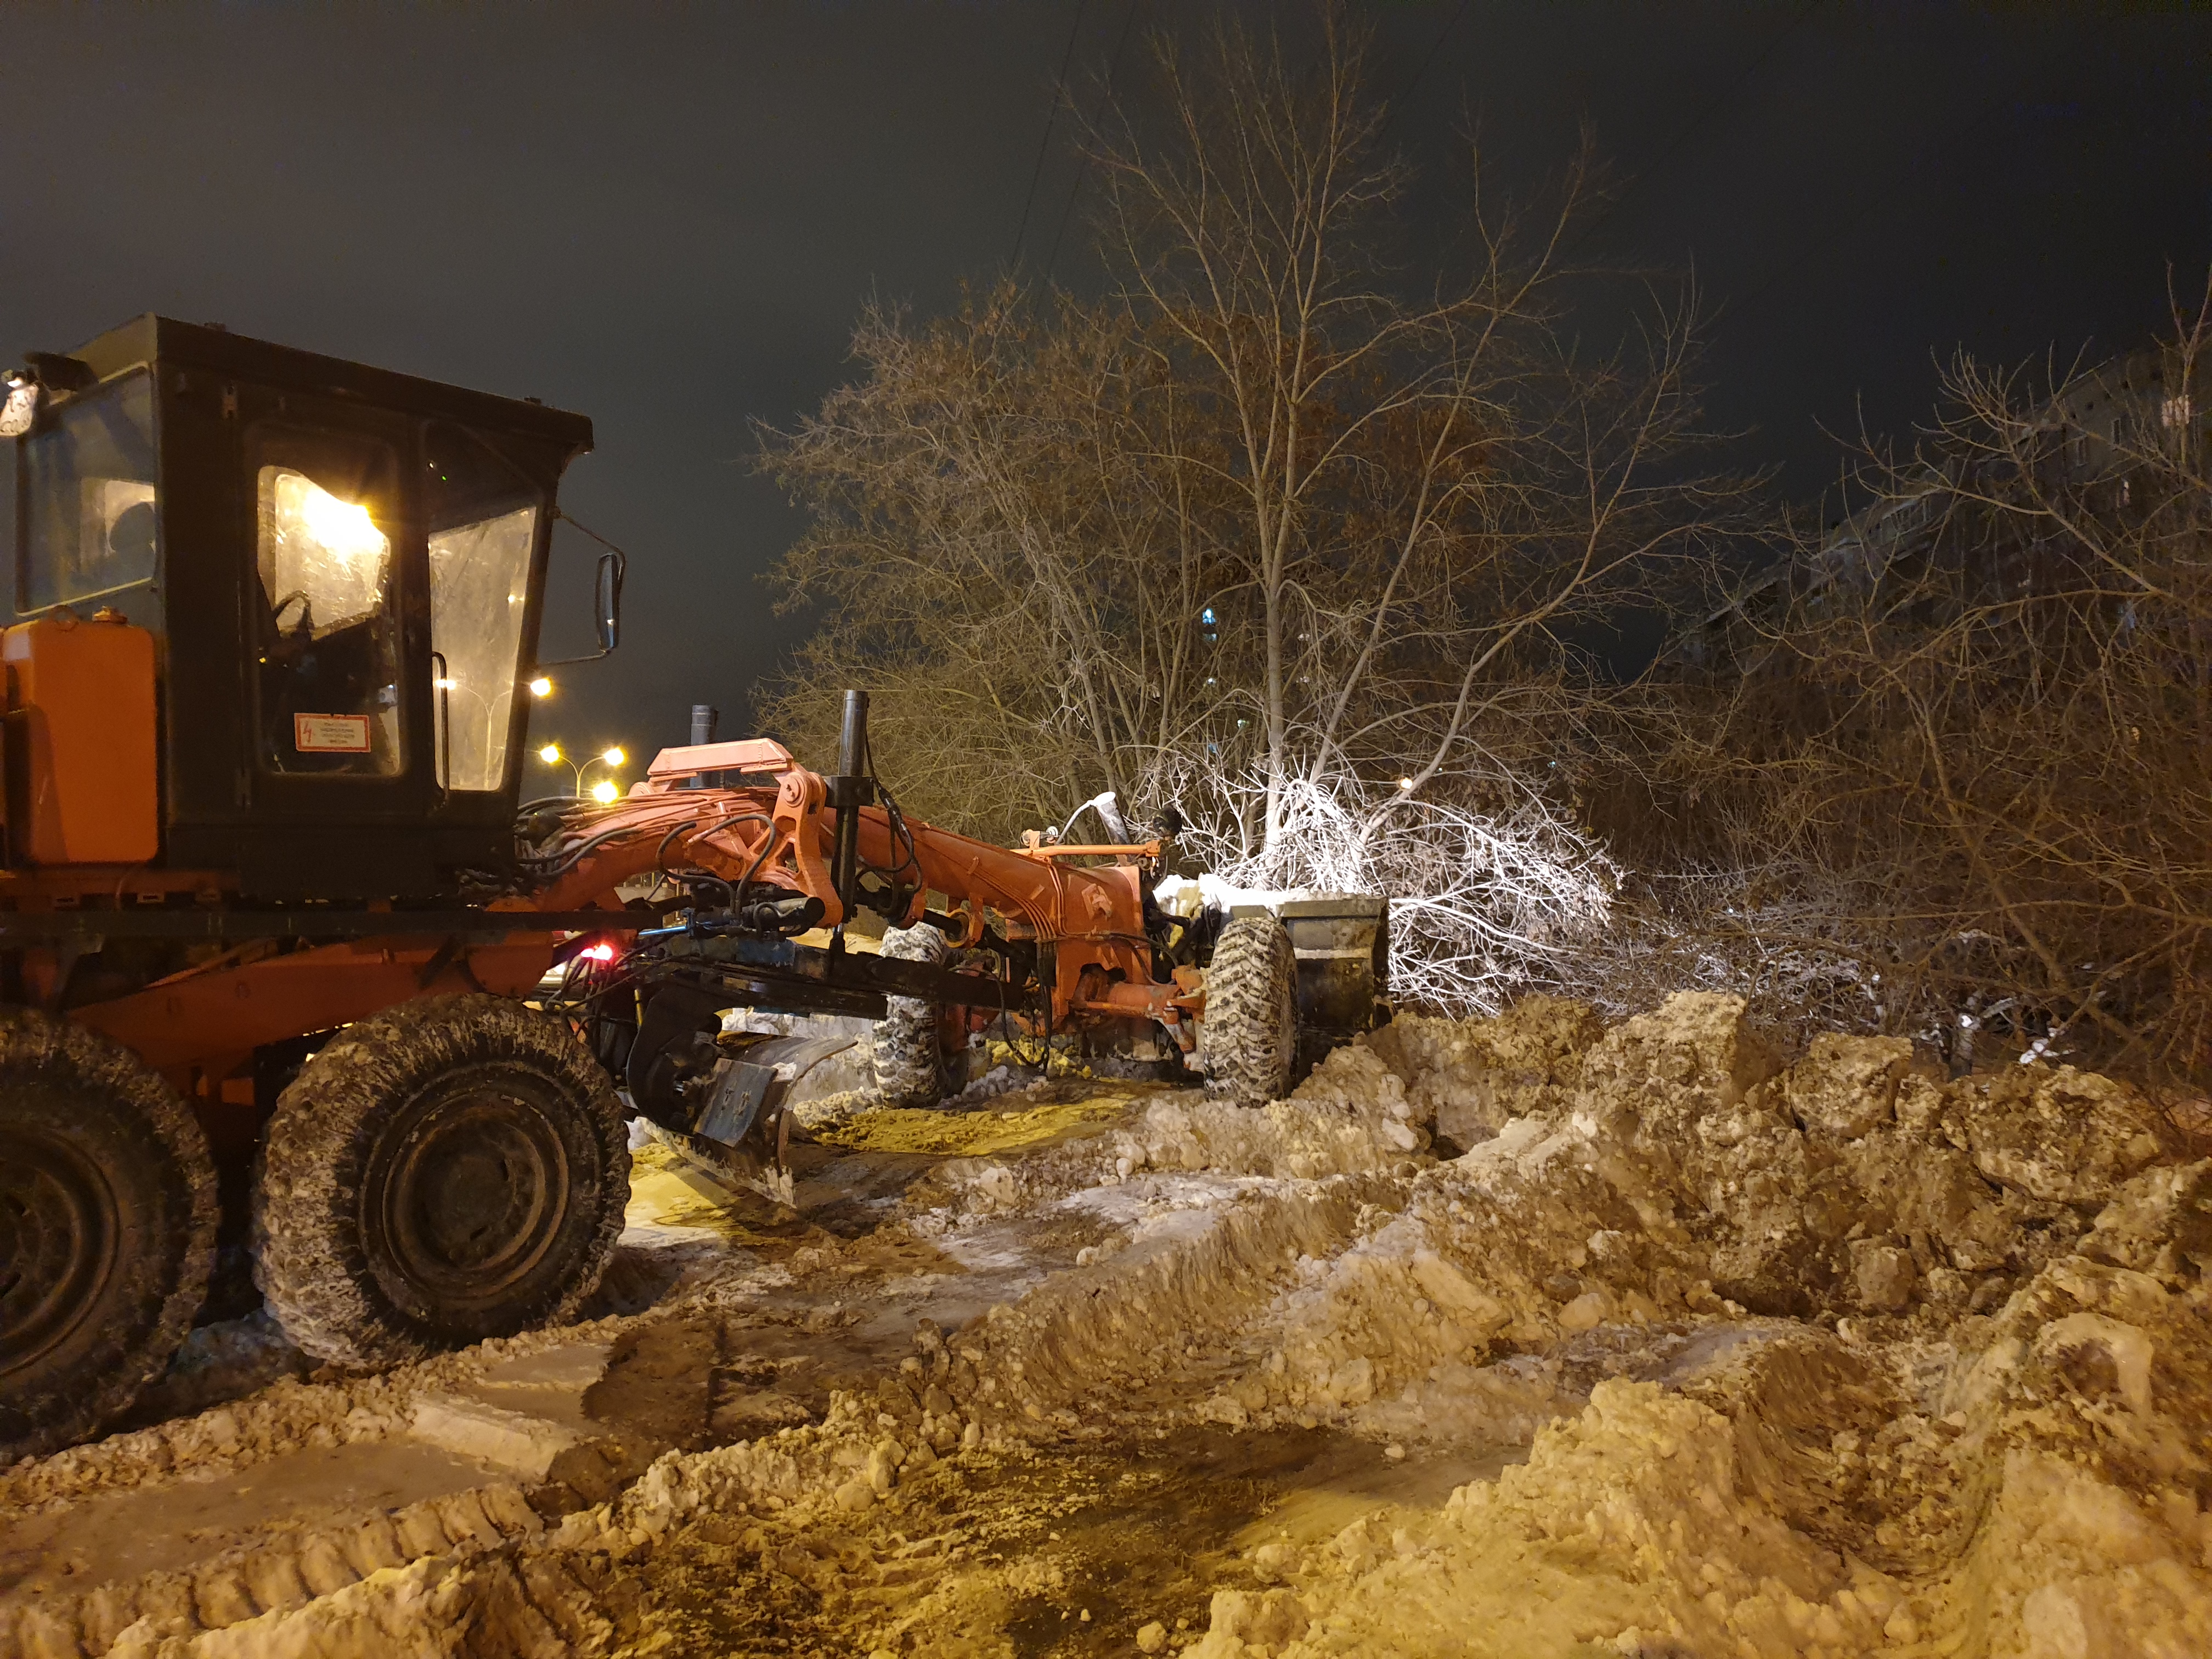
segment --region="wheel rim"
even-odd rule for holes
[[[118,1200],[100,1164],[80,1146],[58,1137],[28,1135],[12,1140],[0,1158],[0,1375],[29,1364],[65,1342],[95,1304],[115,1268],[121,1237]]]
[[[545,1085],[526,1073],[493,1071],[448,1079],[409,1103],[377,1145],[362,1186],[364,1239],[370,1268],[403,1307],[428,1299],[445,1310],[488,1308],[500,1304],[546,1259],[572,1200],[572,1170],[567,1146],[549,1114]]]

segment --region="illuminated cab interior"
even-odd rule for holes
[[[568,461],[591,447],[591,424],[581,417],[149,315],[63,355],[30,358],[39,409],[27,430],[0,446],[0,541],[11,640],[26,623],[125,623],[151,634],[157,705],[159,862],[232,873],[247,896],[415,899],[451,894],[466,870],[494,868],[505,858],[518,787],[556,489]]]

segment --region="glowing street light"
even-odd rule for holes
[[[568,757],[557,741],[550,741],[537,751],[540,761],[549,766],[569,765],[574,779],[574,793],[580,798],[587,793],[605,805],[620,795],[619,786],[607,779],[586,791],[582,775],[594,766],[620,767],[627,759],[625,749],[619,745],[611,745],[599,753],[579,761]]]
[[[528,681],[527,689],[533,696],[541,699],[550,696],[554,690],[554,683],[548,678],[541,676]]]

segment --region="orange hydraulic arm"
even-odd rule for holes
[[[828,862],[836,831],[824,777],[798,766],[781,744],[757,740],[662,751],[643,783],[620,804],[571,819],[569,840],[578,847],[537,900],[545,910],[570,910],[609,897],[623,882],[657,871],[702,870],[759,898],[778,890],[820,900],[826,926],[844,919]],[[919,921],[933,890],[964,913],[969,945],[983,937],[986,909],[997,914],[1003,935],[1051,945],[1054,1019],[1081,1009],[1172,1020],[1172,1004],[1188,1001],[1176,986],[1152,981],[1152,947],[1144,930],[1142,857],[1158,857],[1158,846],[1011,850],[864,805],[857,810],[860,859],[914,890],[905,915],[888,919],[898,926]],[[1126,861],[1108,867],[1070,868],[1062,860],[1077,851],[1121,854]],[[733,772],[749,781],[740,787],[684,787]]]

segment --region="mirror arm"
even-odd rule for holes
[[[554,520],[569,523],[606,550],[600,556],[595,598],[599,613],[596,620],[602,644],[596,652],[566,659],[537,660],[533,667],[562,666],[599,660],[611,654],[618,644],[621,599],[629,562],[627,553],[556,506]]]

